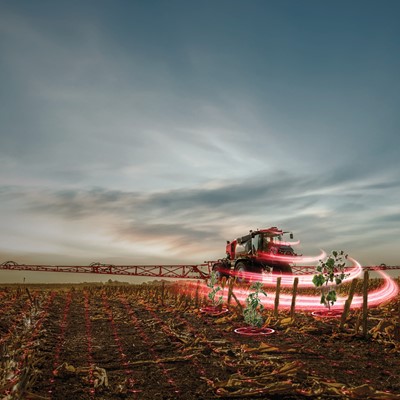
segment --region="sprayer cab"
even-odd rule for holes
[[[279,230],[275,227],[272,228],[254,231],[250,231],[249,234],[227,243],[226,250],[227,257],[232,260],[236,259],[240,256],[247,255],[260,255],[264,254],[281,255],[296,255],[293,249],[288,242],[283,241],[283,235],[289,233]],[[294,235],[290,232],[290,240]]]

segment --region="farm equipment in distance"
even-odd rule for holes
[[[238,238],[232,241],[227,241],[226,250],[226,258],[219,260],[212,266],[212,270],[216,272],[219,278],[227,277],[231,275],[236,275],[239,280],[244,280],[247,273],[261,273],[264,271],[271,271],[286,274],[292,274],[292,268],[290,264],[296,260],[297,255],[291,246],[292,243],[283,240],[283,234],[290,233],[290,239],[293,239],[293,234],[289,232],[285,232],[275,227],[251,231],[246,235]]]

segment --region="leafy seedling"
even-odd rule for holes
[[[255,291],[250,293],[246,299],[246,307],[243,311],[244,320],[248,324],[253,327],[261,328],[264,322],[261,312],[264,310],[264,306],[261,304],[261,300],[259,297],[259,293],[263,294],[267,297],[267,293],[263,289],[263,284],[260,282],[255,282],[249,287]]]
[[[217,307],[221,305],[222,303],[223,296],[222,295],[218,298],[216,299],[215,297],[217,293],[217,292],[221,290],[221,288],[218,284],[218,276],[216,271],[212,271],[210,277],[207,282],[207,288],[208,286],[211,290],[208,295],[208,298],[211,300],[212,306]]]
[[[343,282],[342,281],[350,274],[345,274],[344,270],[346,263],[347,255],[342,251],[333,251],[326,261],[319,260],[316,270],[317,274],[313,278],[312,282],[317,287],[321,287],[322,291],[320,303],[325,305],[330,311],[330,306],[333,306],[337,299],[335,287]]]

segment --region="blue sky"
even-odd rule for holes
[[[399,1],[218,1],[2,1],[0,7],[0,163],[0,220],[0,261],[14,260],[21,263],[88,264],[93,261],[136,264],[200,262],[224,256],[225,241],[243,235],[250,229],[275,226],[295,232],[304,254],[316,254],[320,250],[343,249],[365,265],[385,263],[399,265],[400,209],[400,112],[400,51]],[[10,273],[2,272],[0,276],[10,280]]]

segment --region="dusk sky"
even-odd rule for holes
[[[0,263],[9,260],[29,264],[87,265],[94,261],[116,264],[195,263],[224,257],[226,241],[244,235],[251,229],[275,226],[291,231],[302,242],[297,251],[310,255],[342,249],[365,265],[385,264],[400,265],[400,1],[231,0],[195,1],[29,1],[3,0],[0,4]],[[29,281],[70,281],[89,280],[87,276],[76,277],[39,273],[29,276]],[[0,282],[19,281],[27,274],[0,271]]]

